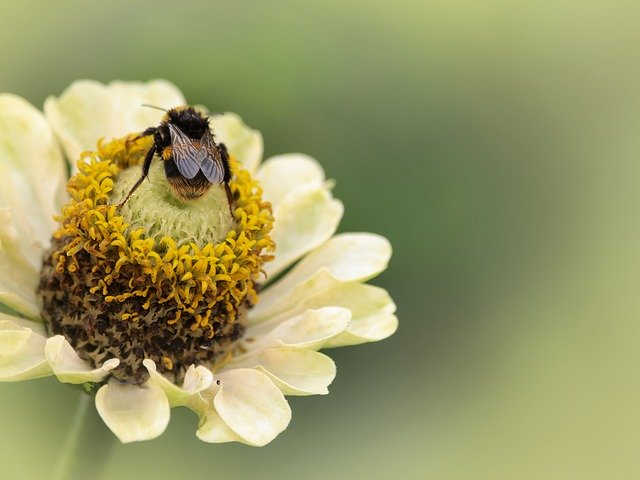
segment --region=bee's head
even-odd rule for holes
[[[177,127],[189,137],[195,139],[200,139],[209,128],[209,119],[205,116],[190,106],[180,106],[168,110],[165,116],[164,121],[167,123],[171,123]]]

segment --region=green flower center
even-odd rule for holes
[[[130,137],[100,144],[97,151],[84,153],[78,164],[78,173],[69,180],[68,189],[71,199],[58,218],[61,227],[53,234],[52,247],[44,260],[39,291],[43,300],[43,315],[50,334],[63,334],[80,356],[96,367],[111,357],[120,359],[120,365],[112,373],[117,380],[142,384],[149,376],[141,361],[149,357],[170,380],[180,381],[190,364],[203,365],[213,368],[233,355],[236,341],[244,331],[244,314],[257,300],[257,283],[263,263],[269,260],[274,245],[269,235],[273,222],[270,205],[262,201],[260,188],[248,173],[231,159],[232,180],[229,184],[233,196],[232,218],[224,189],[215,185],[197,201],[179,202],[170,193],[160,160],[154,160],[149,177],[120,210],[117,206],[140,175],[139,165],[150,146],[150,139]]]
[[[186,202],[176,199],[169,188],[162,163],[158,161],[152,163],[148,177],[129,199],[122,209],[121,214],[126,222],[133,228],[142,228],[148,238],[153,238],[158,242],[165,236],[172,238],[178,243],[193,242],[200,245],[223,240],[233,224],[225,191],[220,187],[212,187],[200,198]],[[130,168],[119,173],[112,195],[113,203],[118,204],[124,199],[140,176],[140,169]]]

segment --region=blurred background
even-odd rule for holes
[[[106,473],[108,479],[168,478],[287,478],[570,479],[640,479],[640,295],[640,134],[640,3],[608,0],[555,1],[289,1],[71,2],[1,2],[0,90],[19,94],[41,108],[46,95],[57,95],[78,78],[140,80],[165,77],[180,87],[190,102],[206,104],[214,111],[234,110],[264,135],[266,156],[299,150],[317,158],[337,184],[334,194],[347,205],[340,231],[374,231],[389,237],[395,253],[388,271],[371,282],[389,289],[398,305],[400,330],[385,342],[329,351],[338,366],[338,375],[327,397],[289,398],[295,415],[289,428],[268,447],[257,449],[236,444],[208,445],[195,439],[196,416],[185,410],[174,410],[168,431],[156,441],[116,447]],[[47,479],[73,414],[78,392],[49,379],[0,386],[0,478]]]

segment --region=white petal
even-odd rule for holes
[[[14,214],[13,220],[20,234],[32,232],[43,246],[47,246],[52,231],[56,224],[51,217],[59,211],[65,199],[66,175],[66,167],[52,130],[41,113],[22,98],[9,94],[0,94],[0,169],[2,185],[0,189],[0,208],[4,209],[8,207]]]
[[[185,99],[179,90],[172,84],[163,80],[155,80],[145,83],[116,81],[106,85],[90,80],[79,80],[70,85],[60,97],[50,97],[45,101],[44,108],[45,115],[52,126],[65,151],[68,159],[74,164],[82,151],[95,149],[97,140],[103,137],[109,139],[140,131],[160,123],[164,112],[141,105],[147,104],[166,109],[185,104]]]
[[[244,440],[233,432],[214,409],[208,409],[201,418],[199,427],[196,433],[197,437],[201,440],[210,443],[244,442],[242,441]]]
[[[38,248],[33,244],[33,254],[25,252],[23,243],[28,243],[25,239],[31,237],[23,237],[18,231],[18,227],[8,207],[0,211],[0,304],[3,304],[25,316],[34,319],[38,318],[40,311],[39,300],[36,294],[39,277],[38,267],[32,264],[37,260],[41,261],[44,252],[42,248]]]
[[[247,171],[252,172],[256,169],[262,158],[263,152],[263,141],[261,133],[248,127],[236,113],[225,113],[220,115],[213,115],[210,119],[210,125],[217,141],[224,143],[229,153],[235,157]]]
[[[271,202],[275,209],[286,196],[295,191],[302,189],[317,188],[323,185],[325,176],[322,168],[316,160],[304,154],[292,153],[271,157],[262,164],[256,176],[263,190],[263,196],[265,200]]]
[[[318,352],[299,348],[285,346],[276,348],[268,348],[245,360],[242,366],[249,366],[257,369],[268,375],[276,386],[286,395],[295,395],[299,396],[319,394],[323,395],[329,393],[327,388],[336,376],[336,368],[334,362],[327,356]]]
[[[393,314],[382,312],[376,313],[363,318],[358,319],[359,321],[353,322],[348,329],[327,342],[325,347],[336,347],[354,345],[370,342],[376,342],[391,336],[398,328],[398,318]]]
[[[45,342],[45,337],[13,320],[9,315],[1,314],[0,319],[0,381],[19,381],[51,375],[51,370],[44,354]]]
[[[319,246],[332,236],[338,226],[344,210],[343,204],[338,200],[334,199],[326,185],[315,188],[298,190],[288,195],[274,210],[274,226],[272,232],[272,237],[276,244],[275,257],[274,261],[265,264],[265,270],[268,276],[276,275],[311,250]]]
[[[40,335],[46,338],[47,334],[46,330],[43,324],[39,321],[34,321],[26,319],[10,314],[0,312],[0,321],[3,320],[9,321],[14,323],[21,327],[26,328],[31,330],[35,333]]]
[[[40,112],[20,97],[0,93],[0,302],[26,316],[36,318],[40,309],[35,294],[38,281],[41,259],[55,225],[52,217],[59,209],[63,202],[66,179],[66,168],[51,129]]]
[[[260,310],[270,303],[272,299],[281,298],[296,287],[312,278],[321,269],[326,269],[333,278],[343,282],[354,281],[365,281],[375,276],[386,269],[391,255],[391,246],[387,239],[381,236],[369,233],[346,233],[335,236],[310,253],[297,264],[291,271],[275,284],[266,289],[261,298],[261,303],[257,307],[255,315],[258,316]]]
[[[88,362],[80,358],[68,341],[61,334],[47,339],[44,351],[47,359],[55,375],[61,382],[78,384],[88,382],[99,382],[106,378],[110,371],[119,365],[120,361],[117,359],[110,359],[104,362],[100,368],[92,369]]]
[[[105,423],[119,439],[122,443],[147,440],[157,437],[163,433],[168,424],[170,416],[170,407],[166,396],[162,389],[156,385],[149,383],[142,386],[130,385],[124,385],[112,380],[97,391],[96,398],[96,406],[99,413]]]
[[[256,446],[262,446],[268,443],[287,427],[291,418],[291,410],[281,391],[277,388],[265,374],[252,369],[236,369],[215,375],[221,382],[220,390],[214,399],[214,405],[217,412],[226,425],[245,443]]]
[[[294,318],[309,309],[320,309],[328,305],[345,308],[351,312],[352,316],[348,326],[344,331],[326,339],[320,348],[357,344],[382,340],[393,334],[397,329],[398,321],[394,314],[396,307],[388,292],[382,288],[357,282],[342,282],[331,276],[327,270],[321,269],[310,279],[295,286],[288,294],[284,293],[279,297],[272,296],[269,288],[261,296],[261,301],[255,309],[249,312],[248,318],[250,326],[246,336],[272,336]]]
[[[248,328],[244,336],[243,346],[247,351],[252,352],[260,349],[282,344],[312,350],[319,350],[332,339],[348,328],[352,315],[350,309],[328,306],[316,310],[310,309],[298,315],[293,315],[285,320],[277,319],[277,323],[265,322]]]
[[[150,373],[150,382],[160,387],[165,393],[172,407],[190,404],[193,397],[210,386],[213,380],[213,375],[208,369],[202,366],[196,367],[192,365],[186,372],[182,388],[176,385],[157,372],[156,364],[151,359],[144,359],[143,364]]]

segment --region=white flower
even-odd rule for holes
[[[171,407],[186,406],[201,417],[196,436],[209,443],[236,441],[257,446],[265,445],[286,428],[292,415],[284,395],[326,394],[335,374],[335,363],[318,349],[382,340],[397,329],[394,304],[385,290],[364,283],[385,269],[392,251],[386,239],[369,233],[334,234],[343,212],[342,203],[333,198],[321,167],[314,159],[302,154],[277,155],[261,163],[263,145],[260,133],[250,129],[234,113],[212,117],[211,125],[217,139],[225,143],[232,156],[262,185],[264,198],[274,206],[272,238],[276,245],[274,260],[262,266],[269,279],[277,278],[259,293],[259,302],[246,314],[246,329],[233,356],[226,364],[189,366],[179,386],[161,373],[152,359],[143,360],[149,378],[142,384],[121,383],[111,376],[123,359],[110,358],[95,367],[78,355],[64,335],[49,335],[42,319],[42,303],[37,293],[43,260],[57,225],[53,218],[66,202],[67,166],[63,157],[76,161],[82,151],[95,149],[97,139],[119,137],[159,124],[162,112],[139,106],[149,104],[169,108],[187,103],[180,92],[165,80],[142,83],[113,82],[107,86],[91,81],[77,81],[58,98],[51,97],[45,102],[44,115],[24,100],[11,94],[0,94],[0,313],[0,346],[0,381],[19,381],[54,374],[62,383],[101,384],[95,398],[96,406],[105,423],[123,443],[151,439],[161,434],[168,424]]]

